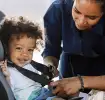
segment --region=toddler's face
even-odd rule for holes
[[[27,64],[30,63],[31,59],[32,60],[34,48],[35,48],[36,40],[33,38],[29,38],[26,36],[21,37],[20,39],[16,39],[16,38],[11,40],[11,42],[9,44],[9,56],[12,62],[21,67],[22,67]]]

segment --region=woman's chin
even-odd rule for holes
[[[89,28],[86,26],[79,26],[77,23],[76,25],[77,29],[81,30],[85,30]]]

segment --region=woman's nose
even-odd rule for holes
[[[84,25],[87,23],[86,19],[84,15],[81,15],[79,19],[79,24]]]

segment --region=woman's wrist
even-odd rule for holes
[[[82,91],[83,93],[84,89],[84,81],[82,76],[78,74],[77,76],[80,82],[81,86],[79,90],[80,91]]]
[[[88,88],[86,89],[90,88],[88,86],[88,76],[82,76],[82,77],[84,84],[84,88]]]

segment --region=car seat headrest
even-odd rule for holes
[[[0,61],[4,60],[4,50],[1,40],[0,43]]]

